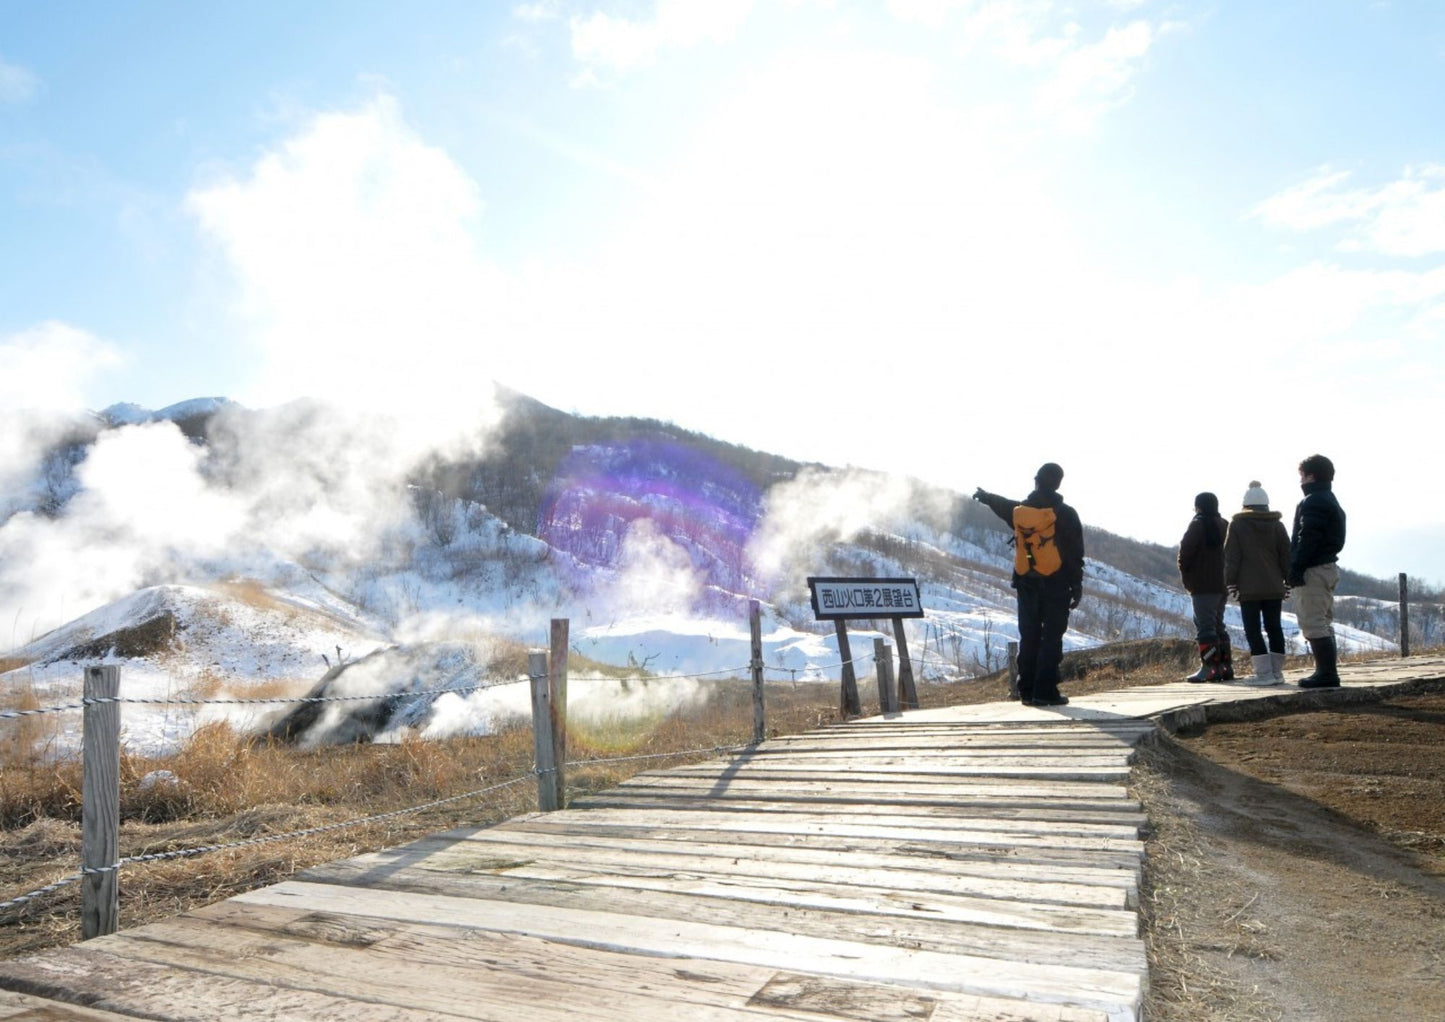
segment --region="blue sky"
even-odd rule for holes
[[[1386,577],[1403,570],[1445,583],[1445,485],[1420,463],[1437,449],[1445,322],[1445,6],[1432,3],[975,0],[451,3],[0,3],[0,402],[41,411],[223,395],[264,407],[306,394],[378,408],[445,437],[465,428],[488,378],[575,412],[648,416],[791,457],[897,471],[956,488],[1022,493],[1042,460],[1066,466],[1064,492],[1088,522],[1140,539],[1177,543],[1198,490],[1215,490],[1228,510],[1254,478],[1287,510],[1297,498],[1294,464],[1316,449],[1334,457],[1352,529],[1345,565]]]

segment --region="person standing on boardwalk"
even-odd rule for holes
[[[1346,516],[1332,490],[1335,469],[1329,458],[1315,453],[1304,459],[1298,467],[1303,498],[1297,506],[1290,541],[1289,584],[1300,629],[1310,646],[1316,670],[1298,683],[1303,688],[1330,688],[1339,686],[1336,640],[1332,629],[1334,591],[1339,581],[1338,556],[1345,543]]]
[[[1224,545],[1228,525],[1219,513],[1218,497],[1209,491],[1197,494],[1194,503],[1195,513],[1181,540],[1177,560],[1182,584],[1191,597],[1200,662],[1199,670],[1184,679],[1191,682],[1213,682],[1233,680],[1232,659],[1229,638],[1224,622],[1226,599]]]
[[[972,497],[984,504],[1014,530],[1015,559],[1012,584],[1016,591],[1019,640],[1018,667],[1019,696],[1024,705],[1061,706],[1069,701],[1059,691],[1062,642],[1071,610],[1077,607],[1081,599],[1085,556],[1082,526],[1077,512],[1064,502],[1058,491],[1064,472],[1056,463],[1045,463],[1036,473],[1033,490],[1021,503],[978,488]]]
[[[1271,684],[1284,682],[1285,645],[1281,621],[1282,602],[1288,591],[1286,581],[1290,567],[1290,536],[1282,522],[1282,514],[1268,508],[1269,496],[1258,481],[1251,481],[1242,501],[1243,509],[1232,516],[1225,539],[1225,582],[1228,595],[1239,602],[1245,635],[1249,645],[1255,683]]]

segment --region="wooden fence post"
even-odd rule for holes
[[[895,639],[897,643],[899,660],[898,690],[903,708],[919,709],[918,696],[904,629],[904,619],[896,616],[893,621]]]
[[[874,643],[875,669],[879,694],[880,714],[896,713],[898,709],[893,684],[893,667],[891,649],[883,638],[875,638]]]
[[[552,733],[552,718],[547,653],[542,651],[531,651],[528,657],[528,671],[531,686],[535,765],[537,773],[538,807],[540,811],[546,812],[558,809],[555,779],[555,751]]]
[[[844,619],[838,618],[835,623],[838,646],[842,661],[840,700],[840,712],[844,719],[861,716],[861,702],[859,696],[855,672]]]
[[[554,754],[555,799],[557,808],[565,808],[565,770],[567,759],[567,691],[569,635],[569,619],[551,619],[551,644],[549,666],[550,711]]]
[[[750,664],[753,686],[753,743],[761,743],[766,738],[762,646],[760,612],[760,602],[754,599],[749,601],[749,615],[751,642],[751,655]]]
[[[118,923],[119,870],[115,867],[119,859],[119,822],[120,710],[118,702],[119,667],[111,665],[86,667],[83,681],[82,862],[82,940],[115,933]]]
[[[1018,642],[1010,641],[1007,645],[1008,681],[1010,697],[1016,700],[1019,696],[1018,659]]]
[[[1398,576],[1399,590],[1399,600],[1400,654],[1402,658],[1409,656],[1409,631],[1407,574],[1402,572]]]

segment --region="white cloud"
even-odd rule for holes
[[[0,340],[0,363],[5,369],[0,375],[0,407],[29,409],[35,411],[78,411],[84,409],[89,387],[96,376],[120,363],[121,355],[116,347],[86,331],[58,321],[50,321]]]
[[[18,104],[26,102],[36,94],[39,88],[39,79],[26,68],[0,60],[0,103]]]
[[[1263,201],[1251,213],[1269,225],[1302,232],[1337,226],[1349,229],[1341,249],[1402,257],[1421,257],[1445,252],[1445,165],[1431,164],[1406,169],[1401,178],[1375,188],[1347,188],[1351,173],[1323,167],[1311,177]]]
[[[597,12],[586,18],[573,18],[570,23],[573,53],[584,64],[620,72],[634,71],[652,64],[659,52],[668,49],[687,49],[705,42],[724,43],[732,40],[754,6],[752,0],[709,0],[705,4],[689,0],[657,0],[651,19],[635,20]]]
[[[85,331],[54,320],[0,339],[0,468],[0,515],[7,513],[9,500],[28,486],[48,448],[67,432],[87,409],[87,396],[99,376],[122,361],[116,347]]]
[[[1036,100],[1039,110],[1068,130],[1084,130],[1105,113],[1130,99],[1134,80],[1155,38],[1154,30],[1145,22],[1137,21],[1122,27],[1111,27],[1097,43],[1077,44],[1072,41],[1061,47],[1052,77],[1038,90]]]
[[[241,287],[243,309],[262,357],[249,387],[237,395],[248,404],[273,405],[307,395],[390,419],[399,445],[419,452],[468,436],[489,418],[488,383],[516,349],[507,327],[508,281],[478,255],[471,232],[483,207],[477,186],[444,152],[420,141],[404,123],[395,102],[383,96],[357,112],[320,114],[303,131],[257,161],[247,174],[192,191],[187,205],[227,259]]]

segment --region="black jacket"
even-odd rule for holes
[[[1312,482],[1301,485],[1305,496],[1297,505],[1291,537],[1289,581],[1292,586],[1302,585],[1305,570],[1318,565],[1336,563],[1345,543],[1346,531],[1346,515],[1332,492],[1332,483]]]
[[[1222,517],[1216,512],[1211,514],[1197,513],[1191,521],[1181,541],[1177,561],[1182,583],[1186,591],[1191,595],[1220,594],[1225,593],[1225,565],[1224,544],[1228,526]]]
[[[980,490],[974,496],[1013,529],[1013,508],[1021,503],[1034,508],[1053,508],[1056,516],[1055,539],[1062,561],[1062,567],[1059,573],[1073,596],[1081,595],[1085,560],[1083,532],[1079,516],[1071,506],[1067,505],[1056,491],[1036,490],[1021,502]],[[1016,589],[1020,576],[1014,571],[1013,584]]]

